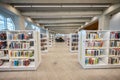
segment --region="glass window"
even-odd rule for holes
[[[6,29],[5,24],[5,20],[4,16],[0,15],[0,30],[2,30]]]
[[[34,29],[37,27],[35,25],[31,25],[33,30]]]
[[[10,30],[15,30],[15,26],[11,18],[7,18],[7,29]]]
[[[36,31],[40,31],[40,28],[36,27]]]
[[[25,27],[27,27],[28,23],[28,22],[25,21]]]

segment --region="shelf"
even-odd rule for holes
[[[0,57],[0,59],[9,59],[9,57]]]
[[[110,55],[107,57],[120,57],[120,55]]]
[[[10,57],[10,59],[35,59],[35,57]]]
[[[4,62],[2,66],[0,66],[0,68],[9,68],[9,62]]]
[[[87,47],[84,49],[107,49],[107,47]]]
[[[5,49],[0,49],[1,50],[9,50],[7,48]]]
[[[111,48],[120,48],[120,47],[108,47]]]
[[[106,55],[103,55],[99,56],[85,56],[86,58],[97,57],[106,57]]]
[[[21,49],[17,48],[19,49],[9,49],[12,50],[34,50],[36,48],[32,47],[31,48]]]
[[[85,41],[103,41],[108,39],[85,39]]]
[[[120,39],[109,39],[112,40],[120,40]]]
[[[99,62],[98,64],[85,64],[85,66],[95,66],[106,65],[104,62],[100,61]]]
[[[11,66],[11,68],[26,68],[31,67],[35,67],[35,62],[30,62],[29,66]]]
[[[72,43],[78,43],[78,41],[72,41]]]
[[[4,42],[8,40],[0,40],[0,42]]]
[[[33,39],[29,39],[31,40],[8,40],[9,42],[16,41],[36,41]]]

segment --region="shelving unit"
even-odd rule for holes
[[[65,37],[65,41],[68,47],[70,46],[70,34],[66,34]]]
[[[49,34],[49,47],[52,47],[55,43],[55,38],[53,34]]]
[[[75,34],[70,34],[70,45],[69,43],[70,47],[70,52],[74,53],[72,52],[78,52],[78,34],[76,33],[77,34],[73,33]]]
[[[41,51],[42,53],[47,52],[48,52],[48,45],[49,47],[48,42],[49,44],[48,39],[48,35],[46,33],[42,33],[40,34],[41,36]]]
[[[110,31],[108,30],[104,31],[106,30],[99,31],[85,30],[87,31],[83,30],[79,32],[79,51],[78,58],[79,62],[82,66],[84,68],[107,68],[116,67],[120,67],[120,43],[119,45],[120,40],[119,42],[120,36],[120,31]]]
[[[40,63],[41,59],[40,51],[40,47],[38,46],[39,42],[40,39],[38,35],[39,35],[39,32],[34,31],[30,30],[26,30],[22,31],[0,31],[0,70],[36,70]]]

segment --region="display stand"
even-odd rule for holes
[[[78,52],[78,34],[76,33],[72,34],[70,34],[70,52]]]
[[[39,32],[34,31],[30,30],[23,30],[25,31],[21,30],[23,31],[0,31],[0,70],[27,70],[36,70],[39,65],[41,61],[41,59],[40,48],[38,44],[40,44],[39,41],[40,39],[38,35],[39,35]]]
[[[42,33],[40,34],[41,36],[41,51],[42,53],[47,52],[48,52],[48,45],[49,47],[48,42],[48,35],[46,33]]]
[[[120,31],[113,31],[105,30],[107,31],[103,30],[101,31],[87,30],[83,30],[79,32],[79,52],[78,57],[79,61],[83,68],[107,68],[120,67],[120,42],[119,44],[120,40]]]

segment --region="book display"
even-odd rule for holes
[[[48,52],[48,45],[49,47],[48,42],[48,35],[43,33],[39,34],[41,35],[41,52]]]
[[[68,47],[69,47],[70,43],[70,34],[66,34],[65,37],[65,41]]]
[[[36,44],[40,44],[38,40],[39,40],[38,36],[39,32],[27,30],[25,31],[0,31],[0,70],[36,70],[36,69],[38,66],[41,60],[40,53],[39,53],[40,51],[40,47]]]
[[[70,52],[78,52],[78,34],[70,34]]]
[[[52,47],[55,43],[55,39],[53,34],[49,34],[49,47]]]
[[[105,68],[116,67],[120,67],[119,65],[120,63],[120,40],[119,42],[120,36],[120,32],[118,31],[108,31],[110,30],[103,31],[85,30],[87,31],[83,30],[79,32],[79,51],[78,58],[80,63],[83,67],[84,68]]]

